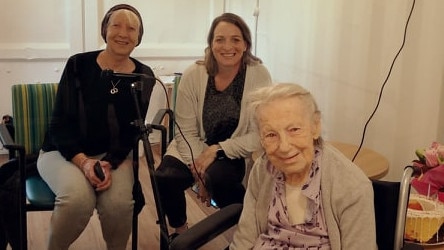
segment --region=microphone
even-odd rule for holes
[[[106,69],[101,71],[101,78],[103,78],[108,79],[112,77],[129,78],[137,79],[141,78],[156,79],[155,77],[146,74],[140,73],[117,73],[110,69]]]

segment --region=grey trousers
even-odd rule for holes
[[[71,162],[66,160],[58,151],[53,151],[49,152],[41,152],[37,162],[37,166],[39,173],[56,195],[55,207],[51,217],[48,250],[54,250],[67,249],[80,235],[87,225],[96,208],[102,228],[102,234],[109,250],[126,249],[127,242],[131,233],[133,209],[134,203],[132,192],[134,180],[131,157],[132,151],[128,157],[116,170],[112,170],[112,184],[110,188],[101,192],[96,192],[84,175],[80,169]],[[100,159],[103,155],[89,157]]]

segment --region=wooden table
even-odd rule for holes
[[[388,161],[385,157],[378,153],[370,149],[362,147],[354,162],[357,166],[361,168],[366,175],[371,179],[379,179],[383,177],[387,174],[389,167]],[[329,143],[335,147],[351,160],[356,152],[359,146],[351,144],[339,142],[329,141]],[[259,156],[259,152],[254,152],[252,156],[253,160],[254,160]]]
[[[389,164],[387,159],[382,155],[368,148],[362,147],[360,151],[354,161],[355,164],[362,169],[365,174],[371,179],[379,179],[383,177],[387,174],[389,168]],[[335,147],[340,151],[348,158],[351,160],[354,156],[358,148],[358,145],[355,145],[341,142],[329,141],[328,143],[332,144]]]

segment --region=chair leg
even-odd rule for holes
[[[169,242],[167,238],[163,237],[162,236],[161,234],[160,237],[160,250],[168,250],[169,248]],[[162,234],[162,232],[159,233]]]
[[[25,157],[25,152],[20,150],[19,155],[19,170],[20,174],[19,203],[19,210],[20,216],[19,214],[20,235],[20,250],[27,250],[27,222],[26,195],[26,180]]]
[[[20,219],[19,225],[20,223],[20,245],[21,243],[20,249],[22,250],[26,250],[27,248],[27,227],[26,208],[23,207],[26,206],[22,203],[23,204],[20,204]]]

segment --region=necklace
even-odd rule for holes
[[[120,82],[121,80],[120,79],[116,82],[118,83],[115,83],[111,80],[112,87],[110,91],[110,93],[114,95],[114,94],[118,93],[119,90],[118,90],[117,86]]]

